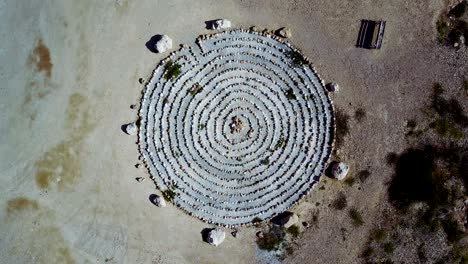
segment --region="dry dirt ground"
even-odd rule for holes
[[[446,2],[433,0],[353,1],[324,0],[264,1],[187,0],[97,1],[16,1],[0,0],[0,81],[0,220],[0,263],[249,263],[262,262],[255,247],[255,228],[241,229],[238,239],[229,236],[220,247],[216,248],[202,242],[200,231],[208,225],[186,215],[172,206],[162,209],[155,208],[147,199],[156,190],[145,171],[134,167],[138,160],[136,138],[124,135],[119,126],[135,119],[137,113],[128,106],[138,103],[142,87],[138,82],[139,77],[148,78],[153,68],[163,55],[151,53],[144,45],[154,34],[169,34],[177,45],[181,43],[192,44],[199,34],[206,33],[204,21],[222,17],[230,19],[237,27],[248,27],[252,25],[274,29],[284,26],[291,28],[293,35],[291,41],[309,57],[324,80],[338,82],[343,89],[333,96],[335,107],[350,116],[350,131],[338,153],[339,157],[350,164],[352,177],[358,170],[367,169],[372,173],[365,183],[350,186],[324,178],[317,189],[293,209],[302,219],[311,222],[312,215],[318,215],[317,222],[296,240],[294,253],[285,259],[285,263],[358,263],[360,253],[375,219],[386,200],[386,185],[393,171],[384,163],[387,152],[401,152],[405,147],[405,123],[426,102],[432,82],[439,81],[454,95],[464,77],[468,76],[468,53],[466,47],[457,51],[439,46],[436,41],[435,23]],[[382,50],[374,51],[354,48],[361,19],[385,19],[387,24]],[[346,195],[348,204],[361,212],[364,222],[361,227],[353,227],[346,210],[338,211],[329,207],[340,191]],[[358,107],[367,112],[361,123],[351,117]],[[146,177],[146,181],[138,184],[134,177]]]

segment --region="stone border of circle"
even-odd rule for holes
[[[300,53],[306,62],[310,67],[311,71],[314,73],[325,92],[324,94],[330,102],[332,111],[331,126],[329,129],[331,130],[331,139],[330,152],[324,165],[324,169],[318,177],[318,179],[308,190],[301,194],[299,196],[288,208],[291,208],[297,204],[315,188],[316,183],[318,183],[325,172],[326,168],[329,166],[335,145],[336,131],[336,122],[335,107],[323,80],[312,65],[308,57],[303,54],[300,49],[293,46],[286,40],[268,32],[266,33],[249,29],[238,28],[236,29],[230,29],[208,34],[201,34],[195,39],[195,43],[203,53],[204,50],[200,44],[200,41],[209,39],[218,35],[237,31],[251,33],[263,36],[285,44],[294,51]],[[156,65],[152,71],[150,78],[147,79],[141,92],[139,100],[140,104],[138,112],[137,125],[138,123],[138,137],[137,142],[139,155],[138,159],[143,163],[148,173],[150,178],[154,183],[159,191],[162,191],[151,172],[144,155],[141,144],[143,139],[141,138],[140,129],[141,114],[143,110],[143,104],[141,103],[146,92],[146,91],[152,87],[148,87],[158,68],[164,65],[178,53],[189,46],[185,44],[181,44],[179,49],[171,52]],[[261,218],[261,221],[257,223],[251,222],[232,225],[224,224],[215,222],[196,215],[177,203],[171,202],[171,203],[186,214],[204,222],[210,224],[227,228],[256,226],[256,225],[269,220],[281,213],[272,214],[270,217],[265,218]]]

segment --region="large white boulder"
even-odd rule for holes
[[[217,246],[221,244],[224,241],[225,237],[225,233],[223,230],[219,229],[214,229],[210,231],[209,232],[207,236],[207,242],[212,245]]]
[[[164,198],[158,195],[155,195],[153,199],[153,202],[156,206],[161,207],[166,207],[166,202]]]
[[[211,29],[213,30],[226,29],[231,27],[231,21],[230,21],[226,19],[219,19],[211,22]]]
[[[158,53],[162,53],[172,48],[172,40],[169,36],[165,35],[162,35],[160,39],[156,42],[155,47],[155,48]]]
[[[338,180],[342,180],[346,177],[348,172],[349,172],[349,165],[343,162],[337,162],[333,164],[331,168],[331,174],[334,178]]]
[[[127,133],[129,135],[135,135],[137,132],[137,127],[136,122],[131,122],[133,123],[126,124],[124,127],[125,133]]]

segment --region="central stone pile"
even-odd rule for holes
[[[259,219],[268,219],[286,210],[307,193],[318,180],[325,168],[332,149],[334,122],[333,107],[322,82],[306,59],[290,45],[273,36],[247,30],[239,29],[199,37],[193,47],[185,46],[162,61],[156,68],[144,92],[139,114],[141,118],[139,136],[140,150],[154,181],[161,190],[170,190],[176,193],[173,203],[188,213],[205,221],[226,226],[235,226],[249,224]],[[180,74],[171,78],[168,73],[173,65],[180,65]]]

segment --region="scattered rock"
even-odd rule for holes
[[[263,238],[264,237],[264,233],[262,231],[258,231],[256,234],[257,237],[259,238]]]
[[[172,48],[172,40],[169,36],[165,35],[162,35],[160,39],[156,42],[155,47],[155,48],[158,53],[162,53]]]
[[[211,22],[210,29],[214,30],[225,29],[230,28],[231,26],[231,22],[229,20],[225,19],[219,19]]]
[[[338,92],[340,89],[339,85],[337,83],[331,82],[330,84],[329,82],[326,86],[327,90],[330,92]]]
[[[252,31],[256,31],[259,29],[255,26],[251,26],[250,29]]]
[[[137,127],[136,122],[131,122],[133,123],[126,124],[124,127],[124,131],[129,135],[135,135],[137,132]]]
[[[308,228],[310,225],[308,222],[304,221],[303,220],[302,225],[303,227]]]
[[[465,39],[464,35],[462,35],[459,37],[459,41],[460,45],[464,45],[465,43]]]
[[[131,104],[133,105],[130,105],[130,109],[136,109],[136,105],[135,104]]]
[[[140,84],[142,84],[146,81],[142,78],[138,78],[140,79],[138,80]]]
[[[224,241],[225,237],[225,233],[223,230],[219,229],[213,229],[208,233],[207,238],[207,242],[212,245],[217,246],[221,244]]]
[[[145,181],[144,180],[144,178],[142,177],[138,177],[135,179],[139,182]]]
[[[299,219],[297,215],[297,214],[288,211],[278,215],[272,219],[273,224],[281,226],[285,228],[288,228],[298,223]]]
[[[457,42],[456,42],[453,44],[454,48],[458,48],[459,47],[459,43]]]
[[[231,234],[234,238],[236,238],[238,233],[238,230],[236,229],[232,231]]]
[[[137,163],[136,165],[135,163],[135,168],[138,168],[136,169],[141,168],[142,164],[141,163]]]
[[[346,177],[349,170],[349,165],[343,162],[335,162],[333,165],[332,163],[331,172],[332,177],[338,180],[342,180]]]
[[[161,207],[166,207],[166,202],[164,198],[158,195],[154,195],[154,197],[152,201],[156,206]]]
[[[291,30],[288,28],[285,27],[281,28],[276,31],[276,35],[277,35],[283,38],[290,38],[292,35]]]

